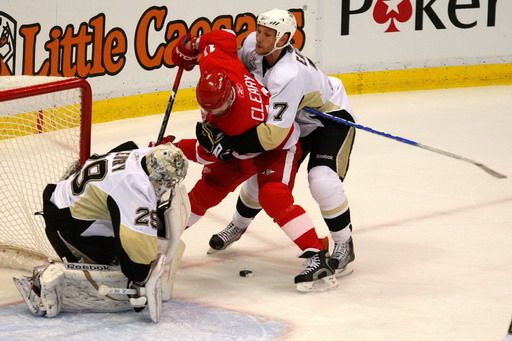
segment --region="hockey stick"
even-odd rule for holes
[[[507,333],[503,338],[502,341],[512,341],[512,319],[511,321],[508,328]]]
[[[304,110],[314,114],[318,116],[326,118],[333,121],[354,127],[360,129],[404,143],[447,156],[453,158],[468,162],[480,168],[489,174],[495,177],[501,179],[508,177],[491,169],[483,164],[464,157],[419,143],[411,140],[389,134],[384,132],[378,131],[368,127],[361,125],[355,123],[341,118],[333,114],[318,111],[311,108],[305,107]]]
[[[98,288],[98,293],[101,295],[105,296],[109,294],[130,295],[134,295],[139,294],[137,290],[133,288],[115,288],[109,287],[105,285],[100,285]]]
[[[184,69],[181,67],[179,67],[177,73],[171,93],[171,94],[166,110],[159,134],[157,139],[155,145],[159,145],[163,139],[168,122],[171,112],[181,79],[183,72]]]
[[[147,302],[147,298],[145,295],[145,291],[143,287],[139,288],[139,290],[132,288],[115,288],[109,287],[105,285],[101,285],[97,288],[99,295],[106,296],[110,294],[123,295],[141,295],[138,297],[129,297],[130,304],[134,307],[144,307]]]

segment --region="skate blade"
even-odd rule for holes
[[[340,278],[345,277],[349,275],[354,271],[353,267],[351,263],[347,264],[344,268],[340,269],[336,269],[335,272],[335,276],[336,278]]]
[[[223,251],[230,247],[233,243],[230,244],[223,248],[218,250],[211,247],[209,249],[207,252],[208,255],[215,254],[219,252]]]
[[[215,249],[214,249],[210,247],[207,251],[207,254],[210,255],[217,253],[224,250],[224,249],[219,250]]]
[[[35,316],[43,316],[46,312],[40,308],[40,306],[30,298],[31,286],[30,281],[26,278],[14,278],[13,276],[13,281],[16,287],[29,309],[31,313]]]
[[[339,285],[335,275],[331,275],[315,281],[309,282],[304,282],[296,284],[296,289],[300,292],[304,293],[315,292],[323,292],[330,291],[336,289]]]

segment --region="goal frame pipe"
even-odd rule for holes
[[[64,90],[68,90],[76,88],[80,88],[82,92],[82,101],[81,130],[80,145],[81,143],[79,165],[83,165],[90,155],[92,114],[92,90],[90,85],[85,79],[79,78],[66,78],[68,79],[59,80],[41,84],[33,85],[25,87],[0,91],[0,102],[16,99],[25,98],[37,95],[41,95],[47,93],[52,93]],[[90,99],[86,101],[83,101],[84,97]]]

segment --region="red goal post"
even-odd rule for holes
[[[46,237],[43,216],[33,214],[42,210],[42,193],[47,183],[56,183],[79,165],[83,164],[90,154],[92,94],[90,85],[86,80],[77,78],[48,77],[38,76],[1,76],[0,81],[0,253],[0,266],[13,268],[30,269],[36,260],[58,258]]]

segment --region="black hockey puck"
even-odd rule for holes
[[[241,270],[239,273],[240,276],[243,277],[251,277],[253,276],[253,272],[250,270]]]

